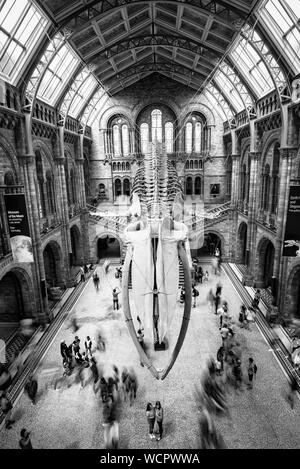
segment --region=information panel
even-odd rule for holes
[[[22,263],[25,262],[33,262],[32,239],[31,241],[26,205],[25,194],[4,194],[9,229],[12,252],[14,261]]]
[[[283,256],[293,257],[300,256],[300,186],[291,186],[290,191],[285,232],[283,251]]]

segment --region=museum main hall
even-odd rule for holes
[[[255,449],[300,449],[300,0],[0,0],[0,449],[136,449],[140,450]]]

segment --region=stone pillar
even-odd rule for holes
[[[280,175],[280,180],[277,215],[276,226],[277,227],[275,243],[275,250],[273,274],[274,283],[278,285],[279,278],[283,263],[282,250],[286,220],[289,195],[289,190],[293,159],[297,153],[297,149],[285,147],[280,149],[281,156]],[[277,293],[277,300],[280,296],[279,290]]]
[[[229,213],[230,235],[231,239],[236,241],[237,237],[238,219],[237,207],[238,201],[239,177],[240,155],[235,154],[237,155],[232,155],[232,168],[231,191],[231,212]],[[236,256],[236,243],[229,243],[229,248],[228,255],[231,262],[237,261]]]
[[[35,155],[33,151],[33,146],[31,130],[31,114],[25,111],[25,130],[21,124],[17,130],[19,142],[23,142],[23,145],[19,145],[18,151],[20,152],[18,158],[22,172],[24,184],[24,190],[27,204],[28,216],[31,234],[34,260],[35,261],[34,272],[37,284],[37,295],[38,305],[40,312],[38,317],[40,324],[44,326],[47,323],[51,321],[53,317],[49,309],[46,284],[46,279],[42,246],[40,228],[40,219],[35,180],[37,180],[35,159]]]
[[[250,165],[250,185],[249,192],[248,215],[247,244],[246,242],[246,256],[247,270],[245,275],[243,279],[244,284],[247,285],[252,286],[254,281],[255,270],[256,240],[256,223],[255,223],[257,211],[258,191],[258,184],[257,180],[258,172],[258,161],[261,155],[260,153],[256,152],[249,152],[251,162]]]
[[[70,232],[69,215],[69,209],[67,191],[65,173],[64,139],[64,129],[63,125],[58,127],[59,133],[55,142],[54,141],[56,158],[55,159],[58,171],[58,175],[60,192],[62,220],[62,233],[63,253],[65,258],[64,265],[64,273],[65,281],[67,286],[72,286],[71,278],[70,265],[70,255],[72,252]]]

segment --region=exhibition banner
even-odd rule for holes
[[[15,262],[34,262],[33,256],[32,243],[30,233],[26,205],[25,194],[4,194],[9,231],[13,258]]]
[[[287,257],[293,257],[300,256],[300,186],[290,186],[289,202],[288,204],[287,215],[285,233],[283,251],[283,256]]]

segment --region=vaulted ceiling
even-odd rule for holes
[[[108,91],[113,94],[143,78],[152,73],[157,72],[198,90],[205,85],[209,76],[232,43],[244,23],[248,20],[258,0],[183,0],[153,1],[123,0],[106,0],[100,1],[90,0],[39,0],[40,5],[52,19],[57,28],[69,30],[69,42],[87,64],[92,65],[94,72]]]

